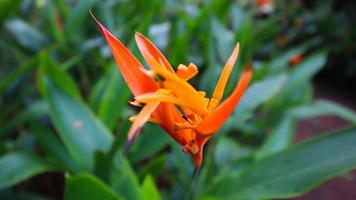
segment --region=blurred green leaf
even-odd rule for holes
[[[282,117],[279,123],[271,133],[260,149],[257,152],[255,156],[256,159],[259,160],[266,157],[285,149],[290,145],[293,139],[294,132],[295,128],[294,123],[295,120],[290,116],[286,115]]]
[[[55,84],[72,97],[73,97],[79,100],[81,97],[79,90],[76,84],[70,76],[62,69],[60,65],[55,62],[49,55],[48,53],[44,52],[40,54],[40,65],[41,65],[40,69],[42,74],[45,74],[50,77]]]
[[[323,115],[335,115],[340,117],[353,123],[354,124],[356,124],[356,113],[350,109],[347,108],[343,106],[333,102],[324,100],[317,100],[312,103],[305,105],[298,106],[293,108],[288,111],[291,115],[299,119],[302,118],[309,118],[318,116]]]
[[[111,67],[112,70],[109,70],[109,76],[107,82],[103,88],[101,96],[100,103],[98,109],[98,115],[101,120],[112,130],[115,126],[122,112],[125,105],[127,105],[130,94],[129,90],[116,67]]]
[[[215,148],[214,156],[215,160],[215,161],[218,165],[222,166],[226,165],[235,160],[239,157],[240,152],[240,148],[236,142],[234,140],[226,138],[227,137],[223,137],[219,139]]]
[[[82,37],[79,36],[82,34],[82,28],[87,26],[83,25],[87,23],[93,23],[90,21],[92,21],[89,16],[89,11],[94,5],[97,1],[98,0],[79,0],[70,11],[70,12],[66,20],[65,28],[66,32],[66,36],[67,36],[70,42],[78,43]]]
[[[306,83],[325,65],[326,59],[326,54],[323,52],[319,52],[313,54],[308,57],[299,65],[294,68],[291,73],[287,83],[286,84],[283,90],[284,95],[290,95],[297,88]]]
[[[244,120],[244,116],[248,118],[248,114],[250,114],[259,106],[269,100],[276,95],[282,90],[283,86],[286,82],[288,77],[286,74],[279,74],[279,75],[268,77],[260,81],[255,82],[251,85],[248,88],[245,93],[242,97],[240,102],[236,109],[234,115],[233,119],[234,118],[236,117],[236,119],[240,118],[239,121],[243,121]],[[251,113],[246,113],[249,112]]]
[[[24,123],[28,121],[35,120],[47,114],[48,114],[48,107],[46,103],[42,101],[38,101],[33,103],[29,106],[23,111],[17,114],[13,119],[6,123],[2,125],[1,129],[0,130],[0,137],[4,137],[8,134],[10,133]]]
[[[35,136],[36,140],[39,144],[44,153],[50,161],[52,161],[54,166],[56,166],[64,171],[68,171],[74,173],[79,172],[79,168],[73,160],[67,151],[64,146],[59,140],[60,139],[56,138],[53,132],[46,128],[35,124],[33,124],[31,129],[31,133]]]
[[[117,194],[108,186],[99,179],[92,175],[88,174],[81,174],[77,176],[70,176],[66,178],[65,196],[64,199],[67,200],[76,200],[80,199],[91,200],[119,200],[124,199]]]
[[[262,160],[257,162],[238,175],[224,178],[211,185],[207,194],[226,199],[247,199],[251,198],[258,199],[288,198],[297,196],[302,194],[317,186],[322,182],[332,177],[343,173],[356,167],[356,128],[351,128],[316,138]]]
[[[46,76],[44,74],[41,80],[42,82],[43,94],[49,106],[50,116],[61,138],[67,149],[73,158],[82,169],[90,171],[93,170],[94,163],[93,159],[95,151],[105,151],[109,150],[113,140],[112,136],[102,123],[96,117],[82,102],[70,96],[62,90],[50,79]]]
[[[30,49],[34,51],[37,51],[44,47],[48,42],[48,40],[46,36],[40,31],[36,28],[24,21],[20,19],[13,19],[5,22],[5,26],[8,31],[13,35],[18,43],[24,47]]]
[[[0,94],[3,94],[4,91],[8,85],[28,72],[35,67],[38,61],[38,57],[36,56],[33,57],[19,66],[17,67],[4,77],[1,78],[0,83]]]
[[[18,10],[19,6],[20,0],[1,0],[0,3],[0,22],[6,17],[12,13],[16,12]]]
[[[154,182],[153,178],[149,175],[147,176],[146,176],[143,182],[142,189],[142,195],[144,200],[160,200],[161,198],[158,190]]]
[[[142,160],[151,156],[155,154],[160,151],[168,145],[171,139],[158,125],[154,124],[146,124],[143,130],[141,135],[137,139],[134,144],[131,148],[128,155],[129,159],[133,161],[133,162]]]
[[[141,189],[137,178],[128,161],[122,156],[120,152],[116,153],[113,159],[114,161],[111,167],[110,172],[110,178],[109,182],[113,189],[118,193],[122,195],[125,199],[132,200],[142,200],[143,198],[142,194],[141,193]]]
[[[32,155],[24,153],[18,152],[12,152],[14,153],[9,153],[5,155],[0,158],[0,167],[1,171],[0,176],[0,189],[8,187],[18,183],[27,179],[35,175],[48,171],[53,170],[49,165],[42,161],[38,158]]]

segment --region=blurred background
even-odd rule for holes
[[[174,67],[192,62],[196,64],[200,72],[191,82],[194,86],[211,94],[222,68],[236,43],[240,42],[241,47],[237,65],[230,79],[226,94],[231,92],[245,63],[252,61],[255,73],[250,87],[232,116],[222,130],[208,145],[205,162],[204,181],[198,182],[198,191],[215,178],[238,172],[250,163],[282,151],[291,145],[322,134],[355,124],[356,94],[356,5],[354,1],[318,0],[273,0],[176,0],[134,0],[0,0],[0,156],[15,152],[25,152],[54,165],[61,166],[59,172],[48,172],[7,187],[0,187],[0,199],[62,199],[64,194],[65,172],[79,171],[69,158],[66,148],[70,146],[63,135],[59,133],[55,117],[49,117],[51,99],[41,84],[42,66],[52,66],[47,70],[57,84],[78,98],[112,133],[117,149],[121,150],[130,124],[127,118],[138,111],[127,105],[132,98],[116,67],[111,52],[89,14],[89,10],[145,64],[134,41],[135,30],[141,32],[153,41],[168,59]],[[181,195],[193,168],[192,162],[168,136],[156,126],[149,124],[128,155],[128,159],[140,183],[148,173],[152,176],[163,199],[182,199]],[[356,173],[350,172],[325,183],[297,199],[356,199]],[[103,167],[98,164],[93,173],[108,183]],[[79,121],[74,127],[82,126]]]

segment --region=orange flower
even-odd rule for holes
[[[138,47],[151,70],[146,70],[143,66],[129,51],[124,45],[93,17],[111,49],[119,69],[130,89],[135,97],[135,101],[130,103],[136,106],[143,106],[141,110],[137,115],[130,118],[133,123],[128,134],[128,144],[130,145],[139,134],[141,129],[148,120],[161,126],[174,140],[180,144],[183,150],[191,155],[197,167],[201,165],[203,157],[203,146],[220,128],[231,114],[236,106],[248,85],[252,76],[252,68],[249,64],[244,70],[236,87],[232,93],[224,102],[220,103],[223,96],[225,87],[238,55],[239,49],[238,43],[223,70],[214,92],[212,98],[207,98],[205,92],[197,90],[187,82],[198,73],[197,67],[192,63],[187,66],[180,64],[175,72],[168,61],[154,45],[154,44],[141,34],[136,32],[135,37]]]

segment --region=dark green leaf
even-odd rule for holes
[[[51,167],[33,155],[18,152],[16,153],[11,153],[7,154],[0,158],[0,167],[1,171],[0,176],[0,189],[8,187],[18,183],[27,179],[35,175],[51,170]]]
[[[81,174],[77,176],[69,176],[66,180],[65,196],[64,200],[76,200],[80,199],[91,200],[119,200],[124,199],[121,197],[113,191],[112,192],[111,188],[104,183],[99,179],[92,175],[88,174]]]
[[[111,174],[110,175],[110,181],[109,179],[110,184],[115,191],[120,194],[126,199],[131,200],[142,200],[141,189],[137,178],[134,172],[129,163],[120,153],[121,152],[117,152],[114,157],[114,161],[112,166],[110,170]]]
[[[286,198],[298,196],[310,190],[329,178],[343,173],[356,167],[356,128],[352,128],[345,130],[339,131],[328,135],[322,136],[289,149],[257,162],[238,175],[224,178],[213,184],[207,194],[226,199],[250,199],[248,198],[261,199]]]
[[[33,124],[32,127],[31,131],[34,136],[35,136],[36,140],[40,145],[40,146],[49,159],[53,162],[53,164],[64,171],[68,171],[74,173],[79,171],[79,168],[73,160],[63,145],[59,140],[59,139],[55,137],[54,133],[48,129],[39,125],[37,125]]]

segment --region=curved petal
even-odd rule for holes
[[[220,128],[231,114],[234,110],[240,99],[247,87],[251,79],[253,73],[251,65],[249,64],[244,70],[238,83],[232,94],[221,104],[205,118],[204,118],[202,122],[198,125],[197,130],[200,134],[206,135],[210,135],[214,133],[220,129]]]
[[[125,148],[125,152],[126,152],[133,142],[133,141],[139,134],[144,124],[149,120],[151,115],[157,108],[160,103],[161,102],[153,102],[145,105],[140,112],[135,118],[135,120],[130,129],[128,133],[128,138],[127,144]]]
[[[209,104],[209,111],[213,110],[219,103],[224,94],[225,87],[227,83],[229,77],[233,68],[239,53],[239,43],[238,43],[232,53],[230,57],[224,67],[217,84],[212,97]]]
[[[120,71],[129,88],[135,96],[143,93],[155,91],[158,87],[155,81],[141,70],[139,68],[143,68],[142,64],[138,61],[122,43],[112,34],[92,15],[92,16],[101,32],[108,44],[111,49]]]
[[[155,63],[156,62],[152,62],[152,58],[157,62],[162,64],[166,70],[170,71],[171,73],[175,73],[172,67],[169,63],[167,59],[165,57],[153,43],[139,32],[136,32],[135,36],[136,42],[144,58],[145,59],[149,66],[153,66]]]
[[[173,94],[177,97],[181,99],[191,106],[188,106],[193,109],[196,112],[204,116],[207,112],[208,110],[207,109],[206,102],[200,93],[191,85],[186,81],[173,74],[168,72],[167,70],[163,70],[162,68],[154,66],[153,69],[154,74],[160,79],[160,83],[163,88],[172,91]]]
[[[146,93],[135,97],[135,100],[141,103],[160,102],[171,103],[189,108],[190,104],[189,104],[185,101],[179,98],[172,96],[173,95],[162,94],[154,92],[152,93]]]

